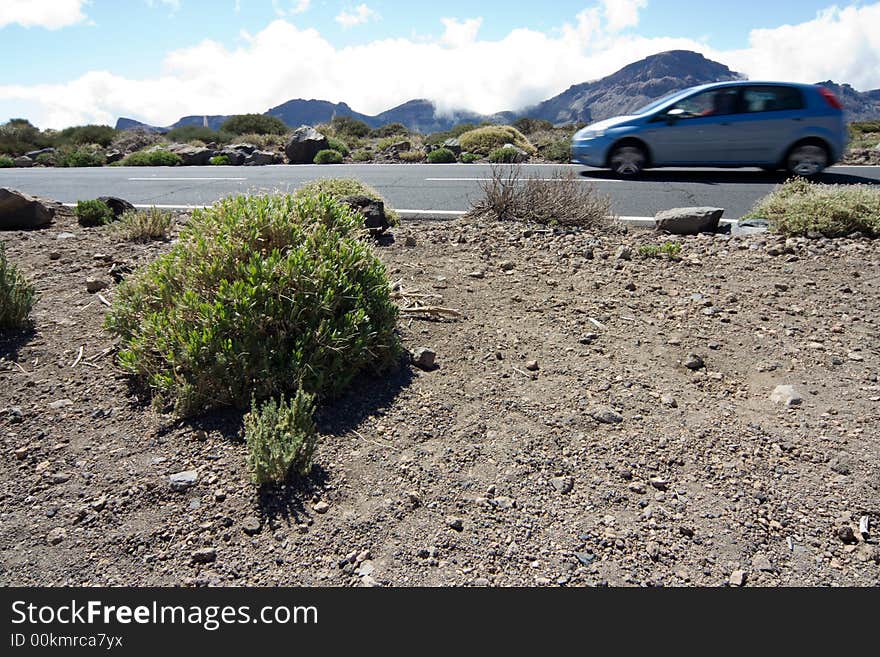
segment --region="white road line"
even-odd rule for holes
[[[457,210],[453,211],[445,210],[426,210],[404,209],[398,209],[396,210],[399,214],[418,215],[425,215],[458,216],[464,215],[467,211],[459,211]]]
[[[193,205],[171,204],[132,204],[137,209],[148,209],[153,208],[171,210],[182,210],[203,209],[211,206],[208,205]],[[77,203],[62,203],[66,207],[76,207]]]
[[[434,178],[425,178],[425,181],[434,182],[485,182],[492,181],[492,178],[466,178],[444,177],[436,177]],[[613,179],[580,178],[576,182],[617,183],[627,182],[625,180]],[[548,182],[558,182],[559,178],[528,178],[531,180],[536,180]]]
[[[246,181],[248,178],[240,177],[130,177],[128,181]]]

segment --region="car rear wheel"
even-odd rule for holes
[[[616,174],[622,177],[632,177],[636,176],[642,172],[646,164],[647,158],[644,150],[641,147],[631,144],[616,147],[611,154],[609,158],[610,167]]]
[[[810,177],[815,176],[822,172],[828,165],[828,157],[826,149],[820,145],[813,143],[806,143],[795,146],[789,154],[786,163],[786,167],[790,174],[806,177]]]

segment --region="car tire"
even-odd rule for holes
[[[827,149],[819,143],[813,142],[804,142],[793,147],[786,158],[786,169],[790,174],[807,178],[814,177],[820,174],[827,168],[829,159]]]
[[[647,163],[647,156],[643,148],[635,144],[630,143],[617,146],[613,149],[609,157],[609,165],[613,172],[621,177],[630,178],[638,176],[644,169]]]

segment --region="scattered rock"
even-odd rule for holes
[[[684,235],[694,235],[705,232],[716,232],[724,209],[708,207],[692,207],[690,208],[679,208],[658,212],[655,216],[655,229],[673,234]]]
[[[850,525],[843,525],[837,529],[837,535],[840,540],[844,543],[849,544],[853,544],[857,542],[857,538],[853,529]]]
[[[668,394],[662,394],[661,397],[661,403],[666,406],[672,408],[677,408],[678,406],[677,401],[672,395]]]
[[[632,249],[625,245],[621,245],[617,250],[615,254],[615,260],[630,261],[632,258]]]
[[[757,570],[765,572],[773,572],[775,569],[770,560],[764,553],[757,553],[753,556],[752,563],[752,567]]]
[[[316,513],[320,514],[324,514],[328,512],[330,508],[330,504],[322,500],[313,505],[313,509]]]
[[[573,478],[569,476],[560,476],[551,478],[550,483],[560,494],[567,494],[573,490],[574,484]]]
[[[364,219],[364,227],[369,230],[374,234],[380,234],[386,231],[390,227],[390,223],[386,216],[383,202],[363,195],[355,195],[345,197],[340,199],[340,203],[347,205],[361,214]]]
[[[435,369],[436,352],[430,348],[424,347],[417,347],[411,353],[412,363],[417,367],[423,370],[428,371]]]
[[[796,406],[801,404],[803,400],[801,396],[794,385],[777,385],[771,394],[770,401],[776,404],[783,404],[788,407]]]
[[[34,160],[26,155],[22,155],[14,159],[14,166],[20,168],[29,168],[34,166]]]
[[[668,481],[660,477],[653,477],[649,479],[649,484],[654,488],[660,491],[666,491],[668,488]]]
[[[119,217],[126,212],[135,211],[134,205],[127,201],[121,198],[112,196],[100,196],[97,200],[104,202],[112,211],[115,217]]]
[[[86,281],[86,288],[89,293],[93,294],[105,289],[111,284],[103,279],[89,278]]]
[[[530,360],[526,362],[525,366],[526,370],[534,372],[539,370],[539,365],[537,361],[535,360]]]
[[[49,403],[48,405],[49,409],[54,410],[59,410],[67,407],[73,405],[73,401],[69,399],[65,398]]]
[[[450,516],[446,518],[446,523],[448,527],[456,531],[463,531],[464,527],[464,522],[462,518]]]
[[[257,535],[262,529],[262,524],[259,518],[253,516],[249,516],[244,519],[241,524],[242,531],[249,536]]]
[[[316,155],[319,151],[327,149],[329,146],[327,138],[322,134],[310,126],[304,125],[294,131],[285,149],[289,164],[312,164]]]
[[[0,188],[0,231],[9,230],[22,230],[40,228],[49,225],[52,221],[56,212],[54,205],[44,200],[13,190],[5,188]]]
[[[619,413],[608,407],[599,407],[601,408],[596,408],[589,411],[589,415],[598,422],[605,424],[618,424],[623,422],[623,416]]]
[[[67,532],[65,528],[59,527],[49,531],[46,537],[47,542],[51,545],[57,545],[67,538]]]
[[[196,485],[198,478],[198,474],[196,470],[187,470],[170,475],[169,478],[171,489],[178,492],[184,491]]]
[[[192,561],[195,563],[202,564],[214,562],[216,559],[216,549],[212,547],[197,549],[192,555]]]
[[[746,582],[746,572],[742,570],[736,570],[731,573],[729,578],[729,582],[730,586],[737,587],[742,587]]]
[[[693,353],[689,353],[683,362],[684,367],[690,370],[695,371],[705,368],[705,363],[702,357]]]

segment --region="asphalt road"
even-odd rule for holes
[[[490,177],[491,167],[487,165],[368,165],[281,165],[258,167],[140,167],[0,169],[0,186],[69,203],[104,195],[119,196],[137,205],[181,206],[206,205],[230,194],[275,191],[290,192],[312,179],[327,177],[355,177],[377,188],[396,209],[421,211],[439,216],[469,208],[469,200],[479,196],[481,180]],[[599,191],[612,197],[614,213],[622,216],[651,217],[658,211],[675,207],[708,205],[725,208],[725,219],[739,219],[760,198],[785,180],[783,175],[748,169],[708,169],[698,170],[662,169],[647,172],[636,181],[619,181],[608,172],[575,165],[524,165],[527,175],[547,177],[559,170],[575,168],[584,184],[595,184]],[[880,185],[880,167],[855,167],[837,166],[828,170],[820,179],[827,183]]]

